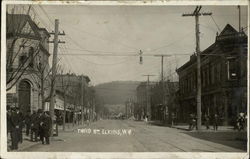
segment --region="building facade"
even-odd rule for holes
[[[89,107],[89,103],[91,103],[89,99],[91,95],[89,95],[93,92],[89,91],[89,84],[90,80],[88,76],[82,76],[84,75],[79,76],[74,74],[70,74],[66,73],[68,74],[57,74],[55,82],[56,95],[55,104],[55,114],[58,116],[63,116],[64,112],[64,108],[65,109],[66,115],[66,122],[72,122],[74,118],[74,120],[82,119],[81,118],[81,111],[83,111],[84,116],[87,116],[87,111]]]
[[[235,117],[241,112],[247,113],[247,37],[245,33],[236,31],[231,25],[227,24],[220,34],[216,34],[215,42],[201,53],[201,68],[202,110],[202,116],[208,115],[212,118],[216,114],[218,114],[221,120],[221,124],[227,125],[228,124],[233,124]],[[176,70],[179,76],[179,82],[180,88],[179,92],[180,98],[180,108],[179,117],[181,121],[187,121],[190,113],[196,114],[197,79],[197,70],[196,55],[191,55],[189,61]]]
[[[43,74],[48,73],[49,69],[48,59],[50,55],[49,50],[48,40],[50,36],[45,28],[39,28],[31,18],[29,15],[21,14],[8,14],[7,12],[6,19],[6,51],[7,49],[6,56],[6,81],[7,101],[7,105],[19,107],[22,113],[25,114],[29,111],[37,110],[38,108],[42,108],[42,103],[41,90],[41,80],[39,74],[41,73],[39,68],[43,67]],[[43,97],[49,92],[47,90],[43,90]],[[46,80],[43,80],[43,85],[47,84]]]
[[[151,104],[152,116],[152,120],[155,120],[167,122],[172,120],[172,114],[177,114],[177,111],[179,103],[177,99],[178,83],[179,82],[176,82],[164,81],[164,83],[160,82],[155,84],[151,89]]]

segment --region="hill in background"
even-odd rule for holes
[[[113,82],[112,82],[100,84],[94,87],[96,92],[96,94],[98,97],[98,98],[102,99],[105,104],[112,104],[110,105],[119,104],[124,104],[128,99],[132,99],[135,100],[136,98],[136,89],[140,82],[138,81],[115,81]]]

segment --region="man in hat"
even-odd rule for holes
[[[10,125],[11,131],[10,129],[11,135],[11,149],[13,150],[17,150],[18,148],[19,137],[20,127],[21,124],[19,123],[23,121],[20,120],[20,116],[17,112],[16,108],[14,106],[11,110],[10,121],[10,123],[11,127]]]
[[[33,111],[33,113],[30,118],[31,118],[31,141],[33,141],[37,142],[38,132],[39,128],[39,124],[37,112],[35,111]]]
[[[52,124],[52,120],[50,116],[49,117],[49,112],[47,111],[43,113],[41,125],[42,127],[42,144],[44,144],[44,138],[46,143],[46,144],[50,144],[49,138],[50,134],[50,132]]]
[[[22,131],[24,124],[24,118],[22,113],[20,112],[19,107],[16,107],[16,113],[18,117],[19,122],[18,135],[18,142],[22,143],[23,142],[23,138]]]
[[[11,109],[10,105],[7,105],[7,139],[8,137],[9,132],[10,134],[11,128],[11,124],[10,122],[11,118],[10,120],[11,116]]]
[[[43,110],[42,109],[38,109],[37,116],[38,114],[37,118],[38,126],[38,134],[40,137],[40,139],[43,143],[43,137],[44,135],[42,130],[43,118]]]
[[[31,111],[29,110],[28,110],[26,115],[25,116],[25,122],[26,132],[26,136],[29,136],[30,131],[31,127],[31,113],[30,115]]]

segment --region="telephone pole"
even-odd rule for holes
[[[85,92],[85,88],[83,75],[80,76],[80,82],[81,86],[80,90],[81,88],[80,92],[80,96],[81,110],[81,124],[84,124],[84,106]]]
[[[201,130],[201,73],[200,68],[201,70],[200,53],[200,39],[199,22],[199,16],[203,15],[204,16],[209,16],[213,14],[211,12],[207,13],[200,13],[201,8],[202,8],[201,6],[197,6],[194,11],[193,13],[188,14],[184,14],[181,16],[195,16],[195,23],[196,41],[196,45],[197,63],[197,126],[198,130]]]
[[[52,128],[53,126],[54,113],[55,95],[56,74],[57,66],[57,61],[58,45],[60,43],[66,43],[63,41],[58,40],[58,36],[61,35],[65,35],[64,31],[63,33],[59,33],[59,20],[57,19],[55,19],[55,28],[54,32],[50,33],[50,34],[54,35],[54,39],[53,41],[49,41],[49,43],[53,43],[54,45],[53,51],[52,68],[52,75],[51,90],[50,107],[49,106],[50,115],[52,119]],[[51,131],[52,135],[53,137],[53,131]]]
[[[147,104],[146,107],[146,111],[148,116],[148,120],[152,119],[151,118],[151,111],[150,102],[150,98],[149,83],[150,81],[149,80],[150,76],[154,76],[156,75],[152,75],[148,74],[149,75],[141,75],[143,76],[147,76],[147,86],[146,90],[147,88],[146,97]]]
[[[172,55],[166,55],[160,54],[162,55],[155,55],[153,56],[160,57],[161,57],[161,77],[162,91],[162,107],[163,105],[165,109],[164,110],[164,120],[166,115],[165,112],[166,114],[166,110],[167,108],[165,106],[165,97],[164,82],[164,67],[163,69],[164,63],[164,57],[169,57]]]

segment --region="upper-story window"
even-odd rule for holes
[[[211,68],[210,72],[211,70],[211,84],[214,84],[214,78],[215,74],[214,70],[214,66],[212,64]]]
[[[19,58],[19,66],[23,66],[25,63],[27,59],[27,57],[24,53],[24,55],[21,55]]]
[[[228,80],[234,80],[238,78],[237,69],[238,65],[237,67],[237,59],[234,57],[230,58],[228,58],[227,63],[227,70]]]
[[[34,64],[34,48],[32,47],[29,48],[29,53],[28,54],[30,59],[29,66],[33,68]]]

